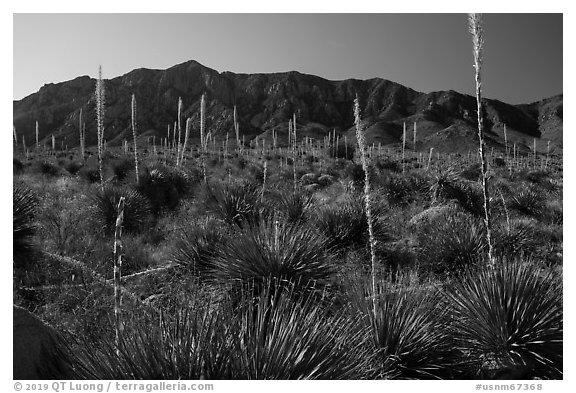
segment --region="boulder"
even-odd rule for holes
[[[31,313],[21,307],[13,306],[13,379],[18,380],[69,379],[73,379],[73,369],[69,360],[62,337],[57,332]]]

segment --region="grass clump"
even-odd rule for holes
[[[372,302],[371,285],[366,278],[358,280],[353,284],[350,294],[353,306],[360,315],[363,323],[370,331],[370,342],[374,373],[373,378],[416,379],[433,379],[449,377],[452,369],[453,356],[448,335],[446,320],[446,308],[442,301],[438,292],[433,288],[415,286],[408,282],[408,276],[399,276],[393,281],[381,278],[377,282],[375,308]]]
[[[339,204],[324,206],[318,209],[314,221],[319,230],[328,238],[330,246],[340,250],[344,250],[351,247],[357,248],[368,246],[368,224],[365,205],[359,200],[349,199]],[[372,207],[372,221],[375,239],[387,238],[387,229],[383,223],[379,218],[383,213],[382,208],[377,205]]]
[[[112,186],[107,186],[103,190],[99,190],[93,193],[90,197],[98,219],[102,228],[106,234],[110,234],[114,233],[118,211],[118,204],[121,196],[125,198],[124,209],[123,231],[130,233],[135,233],[140,232],[147,228],[152,222],[151,209],[150,204],[146,198],[138,192],[134,190],[127,190]]]
[[[447,294],[451,304],[453,316],[452,334],[456,339],[458,349],[466,356],[476,361],[472,364],[478,374],[484,373],[486,377],[507,379],[562,378],[563,338],[562,284],[560,278],[552,272],[543,268],[535,261],[523,261],[518,259],[511,261],[500,260],[493,269],[485,266],[469,270],[461,279],[454,282]]]
[[[213,296],[195,296],[196,301],[180,309],[172,315],[165,313],[161,316],[136,314],[127,318],[119,351],[109,337],[96,344],[89,343],[77,354],[77,373],[79,377],[93,379],[154,379],[165,380],[196,379],[341,379],[360,378],[365,375],[367,354],[362,344],[366,335],[354,319],[341,312],[330,314],[309,298],[301,298],[287,286],[280,289],[275,285],[266,285],[263,291],[253,292],[247,289],[236,308],[229,300],[215,301]]]
[[[32,263],[35,252],[35,246],[34,239],[36,228],[34,221],[37,211],[39,202],[37,197],[31,189],[23,183],[18,182],[14,184],[13,193],[13,262],[15,267],[20,268],[24,268]]]
[[[219,282],[235,285],[251,284],[258,286],[268,279],[275,279],[279,283],[289,281],[296,283],[301,289],[312,289],[325,288],[331,285],[335,273],[329,241],[312,226],[307,226],[264,222],[258,225],[245,228],[225,243],[214,262],[214,275]]]
[[[181,231],[173,248],[170,254],[169,260],[194,275],[206,276],[210,274],[214,268],[213,261],[216,256],[218,251],[228,239],[220,227],[220,222],[216,220],[207,220],[192,228]]]
[[[486,247],[486,242],[484,234],[484,226],[480,220],[467,214],[458,211],[448,210],[424,225],[418,229],[417,237],[420,248],[419,258],[421,265],[435,274],[443,275],[457,272],[476,263],[485,255]]]
[[[208,185],[205,190],[205,207],[219,218],[232,225],[242,228],[257,224],[268,212],[266,206],[262,204],[261,193],[261,188],[253,184],[242,184]]]

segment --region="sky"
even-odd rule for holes
[[[277,14],[14,14],[13,19],[13,99],[20,99],[36,91],[46,83],[58,83],[83,75],[97,76],[98,65],[102,65],[104,79],[120,76],[136,68],[163,69],[193,59],[210,68],[241,73],[263,73],[295,70],[333,80],[381,78],[392,80],[422,92],[450,89],[474,95],[474,79],[472,47],[466,14]],[[484,96],[515,104],[533,102],[562,92],[562,62],[563,14],[485,14],[485,43],[483,77]]]

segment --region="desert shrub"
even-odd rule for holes
[[[122,241],[123,243],[122,271],[122,275],[126,275],[142,271],[150,268],[156,265],[156,261],[152,256],[154,248],[147,244],[145,242],[144,236],[140,234],[136,235],[128,233],[123,235]]]
[[[377,169],[381,171],[385,170],[393,172],[399,172],[401,171],[401,167],[398,162],[388,158],[381,158],[377,160],[376,159],[375,165]]]
[[[482,172],[481,171],[481,166],[479,163],[475,163],[470,165],[464,169],[459,173],[459,176],[469,181],[473,181],[475,182],[480,180]]]
[[[365,344],[367,330],[358,323],[357,319],[342,309],[328,313],[314,296],[301,296],[297,286],[287,283],[282,286],[266,283],[263,290],[246,291],[235,314],[240,329],[232,331],[236,338],[235,355],[240,361],[234,365],[233,372],[236,379],[279,379],[283,380],[302,379],[353,379],[362,378],[367,375],[369,353]]]
[[[109,164],[115,177],[119,181],[123,181],[127,176],[135,167],[135,163],[133,158],[123,157],[125,158],[121,158],[113,160]]]
[[[291,192],[282,192],[279,196],[277,205],[281,213],[288,223],[297,223],[306,220],[307,215],[314,203],[314,197],[312,193],[302,189],[298,189]]]
[[[71,256],[87,248],[90,242],[86,237],[90,231],[93,223],[92,216],[92,211],[86,201],[84,195],[70,199],[66,198],[45,198],[42,212],[38,215],[39,231],[39,237],[43,240],[42,247],[48,251],[54,252],[60,255],[66,255]]]
[[[80,378],[97,379],[105,378],[124,379],[219,379],[231,377],[229,370],[232,352],[230,345],[226,340],[229,336],[231,317],[221,312],[214,312],[215,304],[199,298],[193,305],[181,307],[175,315],[164,313],[160,316],[154,313],[148,315],[141,312],[124,314],[123,331],[121,345],[117,349],[113,337],[104,336],[94,342],[83,339],[79,340],[77,353],[78,373]]]
[[[41,174],[52,177],[58,176],[60,173],[60,169],[58,166],[51,163],[47,161],[39,161],[35,166],[37,172],[41,173]]]
[[[450,211],[439,216],[418,228],[417,237],[420,246],[419,259],[421,264],[434,273],[442,275],[457,272],[478,262],[484,255],[487,248],[485,238],[485,229],[482,221],[467,214]]]
[[[538,191],[532,188],[524,188],[514,195],[508,200],[509,208],[522,214],[529,216],[537,217],[542,214],[543,210],[545,207],[545,197]]]
[[[32,264],[34,259],[35,251],[34,239],[36,228],[34,221],[37,211],[39,202],[35,193],[27,186],[23,183],[19,182],[14,184],[13,189],[13,263],[16,268],[26,268]]]
[[[263,183],[264,177],[264,171],[263,166],[252,164],[247,167],[247,171],[251,177],[252,178],[253,178],[256,184],[260,185]]]
[[[316,212],[314,219],[314,223],[318,228],[329,240],[330,246],[343,251],[350,247],[366,247],[368,244],[368,226],[365,208],[363,201],[360,197],[359,199],[345,201],[336,205],[331,205],[320,207]],[[388,229],[379,217],[382,215],[382,208],[377,205],[372,207],[373,226],[375,237],[380,240],[388,238]]]
[[[416,176],[391,173],[383,177],[380,181],[383,192],[387,200],[390,204],[401,205],[407,205],[415,201],[424,191],[424,180]]]
[[[396,280],[399,284],[392,284],[389,279],[378,279],[376,289],[375,314],[373,304],[372,285],[370,279],[366,278],[358,280],[353,284],[349,293],[351,303],[360,317],[362,322],[370,331],[370,345],[375,372],[372,378],[423,379],[446,378],[451,373],[453,358],[446,321],[446,308],[436,288],[423,288],[406,283],[405,277]]]
[[[146,198],[138,192],[133,190],[127,190],[112,186],[106,186],[103,191],[99,189],[89,196],[100,224],[105,233],[110,234],[114,233],[118,211],[118,204],[121,197],[125,197],[124,208],[124,212],[123,231],[135,233],[147,229],[152,220],[150,204]]]
[[[496,227],[493,233],[494,251],[495,255],[503,257],[513,257],[521,255],[531,255],[535,250],[540,242],[533,223],[525,220],[514,220],[510,222],[510,226],[502,224]]]
[[[345,170],[345,176],[353,182],[355,186],[359,188],[364,186],[365,174],[361,164],[356,164],[351,162],[346,165]],[[371,171],[370,175],[373,179],[373,171]]]
[[[73,175],[79,174],[78,173],[83,166],[83,164],[77,161],[69,160],[65,162],[64,167],[66,171]]]
[[[205,189],[205,193],[204,204],[207,210],[217,215],[217,216],[230,224],[236,225],[241,228],[254,224],[267,215],[268,210],[261,200],[261,188],[256,185],[248,183],[249,184],[226,184],[208,185]]]
[[[99,183],[100,181],[100,175],[98,167],[86,165],[84,165],[79,171],[78,173],[80,177],[90,183]]]
[[[245,169],[248,162],[245,157],[241,156],[231,160],[232,164],[238,168],[238,169],[243,170]]]
[[[24,168],[24,164],[18,158],[14,157],[13,158],[13,172],[14,174],[22,172]]]
[[[470,182],[463,182],[458,179],[458,174],[453,168],[449,167],[448,169],[439,171],[433,176],[429,187],[429,191],[431,198],[434,203],[439,203],[451,201],[456,201],[464,209],[470,213],[478,217],[483,217],[484,213],[483,202],[483,196],[477,184]]]
[[[218,221],[213,220],[203,222],[198,225],[180,232],[173,248],[170,253],[169,261],[178,265],[194,275],[206,276],[214,269],[213,260],[216,256],[218,251],[227,240],[226,234],[221,229]]]
[[[504,158],[500,157],[495,157],[493,160],[493,164],[495,167],[499,167],[501,168],[506,166],[506,161]]]
[[[360,378],[365,375],[367,353],[362,345],[365,335],[354,319],[340,312],[335,315],[329,315],[313,301],[296,299],[290,290],[277,291],[272,289],[267,289],[262,293],[255,294],[247,291],[243,296],[240,306],[233,308],[231,303],[204,296],[172,314],[164,313],[160,316],[135,314],[126,320],[122,343],[117,354],[113,338],[107,338],[95,343],[80,343],[77,358],[78,378],[99,379],[154,379],[169,380],[192,379],[339,379]]]
[[[381,242],[377,243],[376,251],[376,255],[378,259],[385,268],[392,272],[397,272],[402,271],[407,268],[415,266],[417,257],[415,248],[409,241],[401,240],[403,241],[391,242]]]
[[[452,334],[456,341],[457,348],[469,359],[474,360],[473,369],[477,374],[493,378],[510,379],[562,378],[563,313],[562,308],[562,279],[555,274],[545,269],[534,261],[522,261],[518,259],[513,261],[498,260],[494,269],[484,266],[468,271],[461,280],[456,280],[446,294],[453,314]]]
[[[192,182],[189,178],[186,173],[178,169],[161,165],[157,165],[151,168],[145,168],[139,175],[139,182],[134,188],[149,200],[153,212],[157,217],[163,210],[174,210],[179,206],[181,199],[190,194],[192,190]]]
[[[329,241],[312,226],[292,225],[275,222],[263,223],[259,225],[248,227],[227,241],[222,248],[214,262],[214,275],[220,282],[243,285],[248,284],[256,286],[262,285],[265,279],[275,279],[281,282],[291,281],[303,289],[324,288],[332,283],[334,272],[334,266],[331,260],[332,255],[330,251]]]

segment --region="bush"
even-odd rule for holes
[[[133,158],[121,158],[119,159],[113,160],[110,164],[112,171],[114,175],[118,181],[123,181],[127,176],[135,167],[135,163]],[[135,173],[134,178],[135,180]]]
[[[123,231],[135,233],[148,228],[151,222],[151,209],[148,200],[142,195],[136,191],[132,190],[124,190],[116,187],[106,186],[103,191],[99,190],[90,196],[92,202],[97,216],[105,233],[110,234],[114,234],[118,211],[118,204],[121,197],[125,197],[124,210]]]
[[[398,162],[395,161],[390,159],[378,159],[375,164],[376,168],[381,171],[385,170],[393,172],[399,172],[401,171],[401,167]]]
[[[381,279],[377,283],[376,292],[375,315],[372,300],[372,285],[367,278],[352,285],[351,299],[354,309],[361,315],[361,320],[370,331],[370,342],[376,373],[372,377],[381,378],[416,379],[445,378],[450,375],[453,358],[446,322],[446,308],[436,289],[424,289],[405,283],[401,277],[397,286]]]
[[[280,289],[273,283],[266,283],[263,291],[254,292],[249,290],[245,292],[236,315],[240,329],[233,331],[237,344],[234,355],[240,360],[234,368],[234,377],[241,379],[279,379],[283,380],[304,379],[353,379],[364,378],[367,374],[369,354],[365,345],[366,329],[360,325],[355,317],[346,314],[343,309],[328,313],[318,302],[316,297],[306,296],[302,298],[297,288],[290,283],[284,284]]]
[[[413,202],[417,199],[419,194],[423,192],[423,184],[419,178],[412,176],[407,176],[399,174],[391,173],[384,178],[382,187],[385,195],[389,203],[399,205],[407,205]]]
[[[78,173],[83,166],[83,164],[79,162],[70,160],[64,164],[64,168],[71,174],[74,175],[78,174]]]
[[[31,189],[23,183],[15,183],[13,190],[13,262],[15,267],[20,268],[28,268],[33,262],[35,252],[34,239],[36,228],[34,221],[37,212],[38,204],[38,199]]]
[[[483,197],[481,190],[476,187],[476,183],[466,183],[459,180],[457,174],[452,167],[445,170],[439,171],[433,176],[429,191],[431,198],[434,203],[438,203],[450,201],[456,201],[463,208],[470,213],[478,217],[484,217]]]
[[[313,193],[300,189],[290,192],[284,192],[280,194],[278,204],[281,212],[287,221],[289,223],[294,224],[300,222],[305,221],[307,213],[309,212],[314,203],[314,198]]]
[[[79,171],[79,176],[90,183],[98,183],[101,181],[98,167],[88,166],[84,165]]]
[[[24,164],[17,158],[14,157],[13,160],[13,172],[14,174],[22,172],[24,168]]]
[[[451,311],[454,315],[452,329],[458,348],[463,355],[476,361],[472,370],[491,378],[506,379],[562,378],[563,340],[562,279],[549,271],[544,269],[537,262],[516,260],[511,262],[501,260],[496,263],[496,268],[482,267],[468,271],[461,280],[455,281],[447,293],[451,306]]]
[[[334,272],[328,240],[313,227],[298,225],[281,224],[277,223],[262,223],[256,226],[246,228],[225,243],[214,262],[214,276],[224,283],[261,285],[265,279],[275,279],[279,282],[291,281],[300,288],[305,289],[324,288],[332,283]]]
[[[52,177],[57,176],[61,173],[59,167],[47,161],[41,161],[36,164],[37,171],[44,175]]]
[[[225,184],[225,185],[206,186],[205,200],[204,203],[207,210],[212,212],[225,221],[241,228],[255,224],[268,214],[268,208],[262,204],[261,197],[261,188],[256,185],[250,184],[239,185],[237,184]]]
[[[515,220],[510,222],[510,228],[506,225],[501,225],[495,228],[493,232],[494,254],[501,257],[508,257],[512,258],[521,255],[529,255],[535,251],[539,243],[534,224],[528,221],[522,220]]]
[[[136,186],[135,189],[147,198],[151,205],[153,213],[157,216],[164,210],[174,210],[179,206],[181,199],[190,194],[192,187],[192,181],[184,172],[174,168],[170,168],[162,165],[158,165],[150,169],[148,167],[139,174],[139,182]]]
[[[509,201],[509,208],[514,210],[525,215],[536,217],[542,214],[545,207],[545,199],[543,195],[535,190],[531,188],[523,188],[520,192],[515,194]]]
[[[479,259],[483,258],[487,249],[484,225],[482,221],[463,213],[449,212],[440,215],[430,222],[418,228],[417,236],[420,247],[420,262],[434,273],[442,275],[457,272],[477,263]]]
[[[460,177],[461,177],[467,180],[476,182],[480,180],[482,175],[481,168],[481,164],[477,163],[470,165],[466,168],[460,172]]]
[[[354,184],[356,188],[364,187],[365,174],[363,168],[361,164],[356,164],[351,162],[346,165],[345,169],[345,173],[346,177],[350,179]],[[370,172],[371,178],[373,178],[373,172],[371,169]]]
[[[324,206],[318,209],[314,220],[315,224],[319,229],[329,240],[330,246],[340,250],[345,250],[350,247],[366,247],[368,244],[368,223],[364,204],[362,199],[344,201],[337,205]],[[373,227],[376,238],[380,240],[384,239],[388,237],[387,229],[379,218],[382,213],[382,209],[377,206],[372,206]]]
[[[212,296],[194,296],[195,301],[188,306],[182,307],[173,314],[163,313],[161,317],[136,315],[129,317],[125,324],[121,345],[117,354],[113,338],[107,337],[95,344],[81,342],[76,356],[79,379],[143,379],[147,380],[254,379],[342,379],[361,378],[365,376],[368,355],[363,344],[365,332],[354,319],[341,312],[329,315],[312,300],[296,298],[290,289],[277,291],[267,284],[263,293],[244,292],[239,306],[235,307],[229,302],[216,302]]]
[[[194,275],[206,276],[214,269],[213,260],[216,256],[219,249],[223,246],[227,239],[226,235],[220,229],[218,221],[213,220],[204,222],[199,225],[181,232],[170,254],[169,260],[183,268]]]

